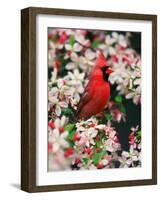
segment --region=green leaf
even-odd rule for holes
[[[96,142],[96,145],[98,149],[102,144],[102,142],[100,140]]]
[[[126,109],[123,105],[122,107],[121,105],[120,110],[122,113],[126,113]]]
[[[75,128],[75,124],[69,123],[71,124],[66,125],[64,128],[66,131],[70,132]]]
[[[141,140],[141,131],[137,131],[139,132],[136,132],[136,136],[137,142],[140,142]]]
[[[115,97],[115,101],[118,103],[121,103],[122,101],[122,96],[118,95]]]
[[[72,109],[68,108],[67,108],[63,110],[62,114],[66,116],[69,116],[73,114],[73,113]]]
[[[98,165],[98,164],[102,158],[106,153],[106,151],[102,150],[104,151],[99,152],[98,154],[96,151],[92,159],[92,160],[94,164],[94,165]]]
[[[83,158],[84,163],[87,164],[89,159],[87,158]]]
[[[70,141],[68,140],[72,141],[73,139],[73,137],[75,133],[75,124],[69,124],[63,128],[65,129],[63,130],[68,131],[68,133],[67,140]]]
[[[69,132],[67,138],[69,140],[73,140],[74,134],[75,134],[75,130],[73,130]]]
[[[67,140],[69,145],[69,147],[73,147],[75,143],[71,140]]]
[[[67,75],[68,71],[67,72],[66,67],[67,63],[71,62],[71,59],[64,59],[65,53],[62,53],[62,55],[58,54],[58,58],[61,62],[61,64],[59,74],[60,77],[65,77],[63,76]]]
[[[106,114],[106,118],[108,121],[112,120],[112,115],[110,114]]]
[[[92,48],[95,48],[93,49],[97,48],[100,43],[100,41],[96,40],[92,42]]]
[[[141,137],[141,131],[138,131],[137,134],[138,137]]]
[[[69,39],[69,43],[72,47],[74,45],[75,41],[75,39],[73,35],[71,35]]]
[[[95,153],[92,159],[94,164],[94,165],[98,165],[100,159],[100,155],[97,153]]]

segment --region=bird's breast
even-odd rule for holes
[[[109,83],[102,80],[93,80],[95,81],[90,81],[88,85],[88,94],[90,91],[90,98],[88,98],[88,100],[83,106],[82,104],[81,110],[79,116],[81,118],[85,118],[85,119],[97,114],[103,111],[105,108],[110,97],[110,87]]]
[[[110,93],[110,86],[108,82],[102,81],[100,82],[99,82],[95,84],[95,91],[93,97],[93,99],[96,103],[97,101],[97,104],[103,107],[105,107],[107,103],[108,99],[109,101]]]

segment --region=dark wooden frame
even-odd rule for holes
[[[32,7],[21,10],[21,189],[28,192],[40,192],[51,191],[64,190],[87,189],[97,188],[114,187],[130,186],[143,185],[152,185],[157,184],[157,15],[134,14],[124,13],[102,12],[91,11],[73,10],[56,9],[48,8],[37,8]],[[152,179],[144,180],[117,181],[111,182],[91,183],[60,185],[36,186],[36,16],[39,14],[57,15],[70,16],[89,17],[112,18],[117,19],[140,20],[147,20],[152,22],[152,98],[152,142]]]

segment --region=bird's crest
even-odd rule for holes
[[[100,67],[109,66],[109,65],[102,51],[101,51],[96,61],[96,62],[95,66],[98,67]]]

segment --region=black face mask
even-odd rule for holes
[[[101,69],[103,74],[103,77],[104,81],[108,82],[109,75],[106,71],[108,68],[108,66],[106,66]]]

